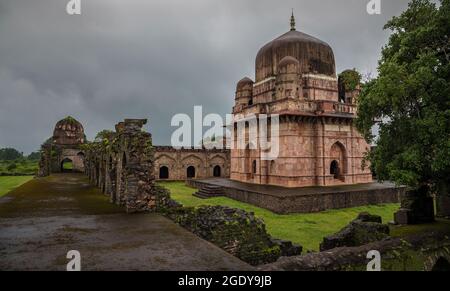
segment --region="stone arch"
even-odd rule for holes
[[[254,152],[256,149],[256,148],[252,142],[251,142],[246,145],[244,153],[244,172],[248,174],[252,174],[253,170],[252,172],[253,161],[255,157]]]
[[[215,165],[213,169],[213,176],[216,177],[221,177],[222,173],[221,174],[222,170],[221,166],[217,165]]]
[[[174,168],[176,164],[176,160],[172,157],[166,154],[160,154],[162,155],[158,155],[155,159],[155,164],[158,165],[163,165],[173,169]]]
[[[344,181],[345,179],[345,174],[347,174],[348,173],[347,168],[347,155],[345,147],[341,142],[337,141],[331,146],[330,151],[329,158],[330,156],[329,169],[329,173],[331,176],[332,174],[335,179],[338,179]]]
[[[332,176],[333,174],[334,179],[339,179],[340,175],[340,166],[338,161],[334,160],[330,162],[330,171],[329,171]]]
[[[186,175],[187,179],[192,179],[196,177],[196,169],[195,167],[191,165],[186,168]]]
[[[161,166],[159,169],[159,179],[169,179],[169,168],[166,166]]]
[[[74,171],[73,170],[73,160],[67,157],[66,157],[62,159],[60,165],[60,170],[62,173],[66,173]],[[70,164],[72,166],[67,166]]]
[[[225,163],[226,159],[221,155],[220,154],[216,154],[209,158],[210,161],[218,163],[215,161],[219,160],[222,162],[220,163]]]
[[[203,159],[201,158],[197,155],[193,154],[190,154],[182,158],[183,163],[187,162],[188,163],[196,164],[201,165],[203,163]]]

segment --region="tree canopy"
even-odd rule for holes
[[[391,19],[384,28],[392,31],[388,43],[383,49],[378,68],[378,77],[365,84],[358,101],[358,117],[356,121],[357,126],[369,141],[376,141],[376,147],[368,156],[379,178],[383,180],[392,180],[398,183],[417,187],[424,184],[435,186],[443,181],[448,185],[450,174],[450,44],[449,38],[450,28],[450,0],[442,0],[437,5],[428,0],[414,0],[409,3],[408,9],[399,16]],[[375,124],[379,126],[379,133],[377,139],[372,135],[371,130]]]
[[[0,160],[14,160],[19,159],[23,157],[23,154],[15,149],[13,148],[1,148],[0,151]]]

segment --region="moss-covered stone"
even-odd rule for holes
[[[167,215],[177,223],[203,238],[211,242],[246,262],[253,265],[257,265],[272,262],[276,260],[283,254],[283,250],[289,248],[284,254],[292,254],[297,255],[301,253],[301,247],[286,242],[273,240],[266,230],[264,222],[260,219],[256,218],[253,213],[249,213],[243,210],[220,206],[205,206],[197,208],[181,207],[172,209]]]

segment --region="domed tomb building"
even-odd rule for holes
[[[333,50],[327,43],[295,29],[295,20],[292,14],[290,31],[263,46],[257,54],[255,64],[255,81],[246,77],[237,83],[233,112],[235,116],[234,127],[234,138],[231,153],[230,177],[234,180],[251,183],[295,187],[366,183],[373,182],[368,163],[363,167],[364,154],[369,150],[369,146],[356,128],[353,122],[356,116],[356,103],[359,87],[348,89],[348,92],[339,92],[339,87],[346,89],[344,85],[338,87]],[[261,159],[263,151],[260,146],[259,127],[256,140],[251,140],[248,128],[244,134],[238,134],[237,121],[262,114],[279,114],[279,153],[277,158],[272,160]],[[238,147],[239,143],[247,146]],[[349,98],[339,98],[345,95]],[[268,133],[270,136],[270,121]]]
[[[85,155],[82,149],[82,145],[86,142],[86,138],[82,124],[72,117],[69,116],[56,123],[53,133],[53,136],[46,141],[42,146],[41,151],[41,160],[39,164],[39,176],[46,176],[52,173],[56,173],[68,171],[73,172],[84,172],[84,159]]]

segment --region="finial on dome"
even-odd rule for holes
[[[291,29],[289,30],[294,31],[296,30],[295,25],[295,19],[293,11],[293,10],[292,8],[292,13],[290,23]]]

